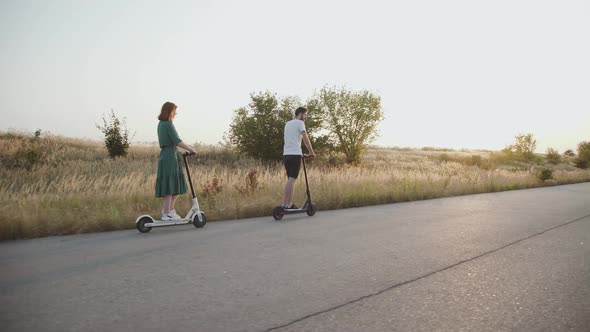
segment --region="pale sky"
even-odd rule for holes
[[[324,86],[345,86],[352,90],[368,90],[381,96],[386,119],[379,125],[380,135],[375,143],[384,146],[500,149],[511,143],[517,133],[534,133],[540,153],[548,147],[573,150],[580,141],[590,141],[590,1],[501,1],[438,1],[325,1],[319,0],[217,1],[101,1],[0,0],[0,70],[1,130],[14,129],[33,131],[39,129],[63,136],[101,139],[102,135],[94,126],[112,108],[121,117],[126,117],[135,142],[156,141],[157,114],[164,101],[174,101],[179,107],[175,124],[183,141],[213,144],[220,142],[231,121],[234,110],[249,103],[249,93],[268,90],[281,96],[296,95],[304,100]]]

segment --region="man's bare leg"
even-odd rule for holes
[[[283,205],[286,206],[292,206],[295,184],[296,179],[289,177],[287,182],[285,186],[284,194],[284,198]]]

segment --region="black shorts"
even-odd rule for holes
[[[301,155],[284,155],[283,158],[284,165],[286,170],[287,176],[292,178],[297,179],[300,170],[302,157]]]

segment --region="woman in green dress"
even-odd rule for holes
[[[158,164],[158,168],[155,189],[155,196],[164,198],[163,202],[162,219],[164,221],[180,219],[181,218],[176,212],[174,207],[177,195],[183,194],[187,192],[187,187],[183,171],[182,157],[176,148],[179,147],[192,153],[197,153],[194,149],[181,141],[172,122],[176,114],[177,106],[173,103],[167,102],[162,105],[161,113],[158,118],[160,121],[157,129],[159,145],[161,149]]]

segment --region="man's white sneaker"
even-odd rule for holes
[[[171,221],[172,219],[169,215],[165,214],[162,214],[161,217],[161,221]]]

